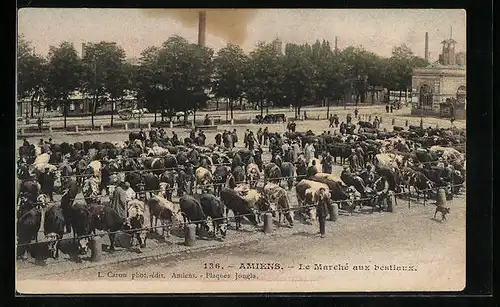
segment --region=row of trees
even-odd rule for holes
[[[348,47],[340,51],[333,49],[328,41],[317,41],[313,44],[297,44],[287,43],[283,49],[280,40],[260,43],[247,55],[240,46],[229,44],[216,53],[211,49],[193,44],[178,36],[171,37],[159,47],[150,47],[143,50],[138,64],[131,64],[125,61],[125,52],[118,44],[110,42],[87,44],[83,57],[79,57],[73,45],[67,42],[51,47],[47,59],[35,54],[29,43],[21,36],[18,41],[18,97],[34,100],[39,97],[48,105],[62,106],[66,116],[70,97],[76,90],[94,99],[92,116],[101,103],[118,101],[131,92],[144,106],[152,111],[170,114],[179,110],[196,110],[205,105],[211,92],[217,101],[226,100],[232,117],[233,106],[245,100],[255,107],[260,107],[261,111],[269,105],[282,106],[294,105],[297,114],[302,106],[309,103],[340,101],[347,91],[356,94],[356,103],[363,102],[370,90],[370,85],[379,85],[391,90],[406,91],[411,85],[412,68],[426,65],[425,60],[415,56],[406,45],[395,47],[390,58],[381,57],[360,47]]]

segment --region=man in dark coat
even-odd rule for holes
[[[126,223],[127,217],[127,196],[125,188],[125,183],[120,183],[116,188],[113,194],[111,205],[111,206],[116,212],[121,219],[122,219],[123,223]]]
[[[326,217],[329,212],[328,209],[328,204],[324,201],[319,201],[316,209],[318,220],[319,220],[320,234],[320,238],[324,238],[325,235]]]
[[[173,133],[172,137],[172,141],[173,145],[177,145],[179,140],[178,141],[178,137],[177,135],[173,130],[172,135]]]
[[[232,135],[233,145],[234,146],[236,146],[237,141],[238,143],[238,138],[236,129],[233,129]]]
[[[46,167],[44,172],[40,174],[39,178],[39,182],[41,187],[41,192],[44,194],[48,195],[50,199],[50,201],[53,201],[53,191],[55,179],[55,174],[47,168]]]
[[[307,172],[307,176],[308,178],[312,178],[317,172],[316,166],[316,162],[314,159],[312,162],[312,165],[308,167]]]
[[[189,135],[190,139],[192,139],[194,141],[196,137],[195,129],[192,129],[190,132],[190,137]]]
[[[339,123],[339,119],[337,114],[334,114],[334,123],[336,128],[338,127]]]
[[[258,144],[261,145],[262,145],[263,141],[263,132],[261,126],[258,130],[257,134]]]
[[[220,146],[221,144],[222,139],[222,135],[219,133],[217,133],[215,137],[215,141],[217,146]]]
[[[186,185],[187,177],[188,177],[183,167],[179,167],[179,168],[177,171],[178,176],[177,177],[177,186],[178,184],[177,193],[178,197],[182,197],[186,191]]]
[[[254,159],[255,163],[259,168],[259,169],[261,172],[263,168],[263,164],[262,157],[263,151],[260,145],[259,144],[254,152]]]
[[[267,128],[266,126],[263,133],[263,137],[264,141],[263,144],[266,145],[268,144],[269,136],[268,126]]]
[[[331,174],[332,172],[333,156],[332,158],[331,154],[327,151],[325,155],[323,157],[322,162],[321,160],[322,168],[323,172],[326,173]]]
[[[354,149],[352,149],[351,154],[349,157],[350,166],[352,170],[358,170],[359,166],[359,160],[357,155],[356,154]]]

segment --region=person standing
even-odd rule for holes
[[[249,129],[247,129],[244,134],[244,144],[245,148],[248,148],[248,139],[249,133],[250,135]]]
[[[247,137],[248,138],[247,140],[248,148],[251,152],[254,148],[256,140],[254,135],[253,132],[254,131],[250,131]]]
[[[318,217],[320,230],[320,237],[323,238],[325,237],[326,223],[326,217],[328,213],[328,208],[327,199],[324,198],[323,200],[318,202],[316,209],[316,212]],[[321,191],[318,193],[322,193]]]
[[[310,178],[314,177],[314,175],[318,173],[316,166],[316,160],[313,160],[311,166],[308,167],[307,172],[307,177]]]
[[[261,126],[258,130],[257,134],[258,144],[261,145],[262,145],[263,139],[263,132]]]
[[[386,109],[386,113],[389,113],[389,110],[390,108],[388,103],[385,108]]]
[[[332,115],[330,115],[329,122],[329,128],[332,127],[333,129],[334,121],[334,116]]]
[[[333,158],[330,153],[331,152],[326,151],[326,153],[323,158],[321,162],[322,166],[322,170],[324,174],[325,173],[331,174],[333,169],[332,166],[333,162]]]
[[[121,219],[124,225],[126,223],[127,219],[127,195],[125,189],[125,183],[120,183],[116,188],[113,194],[111,205],[112,207]]]
[[[215,137],[215,141],[217,146],[220,146],[221,145],[222,137],[220,133],[217,133]]]
[[[391,103],[390,109],[390,113],[393,113],[393,106]]]
[[[238,143],[239,140],[238,139],[237,133],[236,129],[233,129],[232,136],[232,144],[231,148],[237,145],[235,144]]]
[[[356,120],[358,118],[358,114],[359,112],[357,108],[355,108],[354,113]]]
[[[268,127],[265,127],[263,134],[264,141],[264,145],[268,145],[269,135]]]
[[[334,114],[334,120],[335,128],[338,128],[339,124],[339,119],[337,114]]]

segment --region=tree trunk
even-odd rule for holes
[[[195,127],[196,125],[196,109],[197,108],[193,109],[193,120]]]
[[[219,98],[216,98],[216,111],[219,111]]]
[[[328,98],[326,98],[327,112],[327,119],[329,119],[330,115],[330,99]]]
[[[37,92],[35,91],[36,92],[32,95],[30,103],[31,113],[30,117],[33,118],[34,118],[34,100]]]
[[[260,114],[262,118],[263,116],[263,100],[260,100],[260,112],[261,110]]]
[[[401,89],[400,91],[399,89],[399,101],[401,101],[402,93]]]
[[[67,122],[68,108],[68,104],[67,106],[68,102],[66,100],[63,105],[63,109],[64,121],[64,129],[68,128],[67,127]]]
[[[114,114],[115,102],[113,99],[111,102],[111,119],[110,126],[113,127],[114,121]]]
[[[229,102],[226,98],[226,123],[229,119]]]
[[[231,98],[230,103],[230,115],[232,121],[233,119],[233,101]]]

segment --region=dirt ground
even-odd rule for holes
[[[176,292],[181,284],[186,291],[185,282],[190,282],[189,290],[203,289],[209,291],[220,291],[236,286],[230,282],[198,283],[204,280],[171,279],[172,273],[195,272],[203,275],[210,271],[199,268],[202,264],[216,261],[227,267],[218,271],[232,275],[239,273],[252,273],[257,276],[253,281],[266,281],[266,289],[278,291],[286,285],[277,281],[309,281],[294,290],[311,291],[311,287],[324,291],[377,290],[460,290],[465,281],[465,193],[450,202],[451,212],[447,221],[441,223],[432,218],[436,206],[417,204],[414,199],[409,209],[406,202],[400,199],[396,213],[358,212],[351,216],[343,212],[337,223],[327,222],[327,238],[321,239],[317,236],[318,225],[297,222],[293,228],[275,226],[274,234],[267,235],[247,224],[242,231],[229,230],[225,243],[214,240],[198,240],[196,244],[199,251],[183,246],[183,232],[174,233],[166,242],[158,236],[151,236],[139,257],[178,253],[167,259],[134,262],[130,259],[138,258],[137,251],[120,249],[112,254],[104,252],[103,256],[105,267],[97,267],[86,258],[81,264],[71,261],[62,253],[59,260],[47,260],[45,264],[36,263],[31,259],[27,261],[17,261],[18,290],[28,289],[30,284],[42,278],[48,286],[52,281],[61,280],[68,281],[50,289],[64,291],[63,286],[71,287],[71,280],[93,280],[85,287],[98,286],[99,281],[109,281],[110,277],[101,278],[98,272],[107,276],[108,270],[128,275],[120,280],[130,282],[131,274],[137,271],[146,272],[161,272],[167,277],[162,281],[163,291]],[[56,134],[52,136],[54,142],[70,142],[90,140],[109,141],[122,141],[128,138],[128,133],[121,133],[72,136]],[[385,265],[414,265],[418,270],[413,272],[385,271],[353,272],[353,265],[373,265],[378,263]],[[272,270],[256,271],[242,271],[237,269],[239,262],[281,262],[286,268],[277,273]],[[330,271],[298,270],[299,264],[313,264],[319,262],[326,264],[340,264],[349,263],[351,269],[344,271]],[[297,121],[297,131],[313,130],[316,134],[328,130],[328,122],[324,120]],[[256,130],[266,125],[244,125],[240,126],[221,126],[218,131],[206,131],[207,143],[213,143],[215,134],[226,129],[237,128],[240,141],[246,129]],[[425,118],[424,123],[446,127],[450,125],[449,121]],[[147,291],[161,291],[154,287],[143,287],[138,281],[133,289]],[[268,125],[270,131],[285,131],[285,124]],[[181,138],[189,135],[189,129],[174,129]],[[244,286],[245,291],[251,291],[256,284],[249,281]],[[383,120],[382,127],[392,130],[391,120]],[[396,119],[404,124],[406,117],[395,115]],[[117,291],[129,289],[125,286],[113,289]],[[29,142],[36,142],[40,138],[29,138]],[[290,198],[293,202],[296,198],[292,191]],[[127,261],[122,264],[112,265],[119,261]],[[336,172],[340,172],[340,166],[336,166]]]

